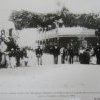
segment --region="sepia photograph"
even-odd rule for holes
[[[100,0],[0,0],[0,100],[100,100]]]

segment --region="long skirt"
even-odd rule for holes
[[[58,55],[54,55],[54,64],[58,64]]]

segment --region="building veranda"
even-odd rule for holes
[[[38,42],[40,44],[44,46],[47,51],[45,52],[48,52],[49,47],[54,45],[56,44],[60,47],[65,46],[63,47],[68,47],[70,43],[74,43],[72,44],[75,45],[76,48],[79,48],[80,46],[87,45],[87,47],[90,46],[95,46],[97,42],[97,39],[95,35],[95,31],[94,29],[90,29],[83,27],[61,27],[63,28],[58,28],[48,31],[41,32],[39,33]]]

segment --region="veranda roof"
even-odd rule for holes
[[[94,29],[90,29],[82,27],[62,27],[64,28],[60,28],[49,31],[45,33],[43,37],[48,38],[62,37],[95,37],[95,30]]]
[[[91,37],[95,36],[95,30],[93,29],[89,29],[82,27],[69,27],[65,28],[58,28],[58,32],[59,36],[67,36],[65,37],[69,36],[74,37],[74,36],[81,37],[82,36],[87,37]]]

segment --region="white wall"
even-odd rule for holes
[[[24,29],[20,31],[18,31],[19,36],[18,41],[19,46],[21,47],[28,46],[32,47],[32,48],[36,46],[36,41],[38,38],[38,33],[37,29],[33,28],[34,29],[28,28],[26,29]]]

